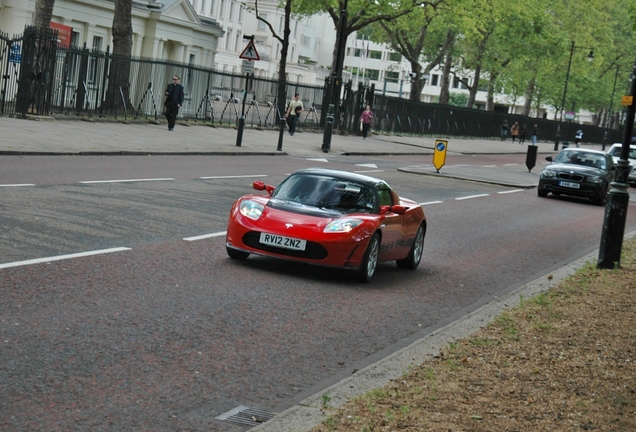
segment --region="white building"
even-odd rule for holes
[[[132,55],[193,64],[211,68],[215,66],[217,47],[217,42],[223,35],[223,29],[212,20],[199,17],[188,0],[147,0],[140,2],[133,2],[132,16],[133,38]],[[114,12],[114,0],[56,0],[51,21],[72,28],[71,44],[105,51],[109,45],[112,51],[112,24]],[[11,35],[22,34],[26,25],[31,25],[35,6],[35,0],[0,0],[0,30]]]

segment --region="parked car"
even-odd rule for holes
[[[400,268],[417,269],[422,256],[427,225],[423,209],[417,202],[400,196],[383,180],[354,173],[325,169],[305,169],[292,173],[277,188],[257,180],[252,187],[267,194],[248,194],[238,199],[231,208],[226,235],[226,249],[230,259],[245,260],[252,253],[288,260],[333,267],[353,269],[362,281],[369,282],[374,276],[378,262],[395,261]]]
[[[614,180],[616,168],[613,158],[607,153],[597,150],[577,148],[568,148],[561,151],[553,160],[551,156],[545,157],[550,163],[541,173],[538,188],[538,196],[545,197],[550,193],[557,195],[564,195],[588,198],[597,205],[605,205],[606,197],[610,183]]]
[[[636,186],[636,172],[634,172],[633,167],[636,166],[636,145],[630,145],[630,147],[628,159],[630,167],[630,172],[628,178],[628,184],[632,186]],[[614,143],[607,152],[613,157],[615,163],[617,163],[620,158],[621,151],[622,147],[622,143]]]

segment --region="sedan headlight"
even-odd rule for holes
[[[546,178],[552,178],[556,177],[556,172],[552,170],[546,169],[541,172],[541,177]]]
[[[330,223],[324,228],[323,232],[328,233],[342,233],[349,232],[356,227],[362,223],[362,220],[354,219],[340,219]]]
[[[604,179],[602,177],[596,176],[590,176],[586,178],[588,182],[598,184],[603,183]]]
[[[245,200],[240,203],[240,208],[239,210],[242,215],[251,219],[255,220],[259,219],[263,211],[264,206],[254,201],[250,200]]]

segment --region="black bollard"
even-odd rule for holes
[[[526,167],[528,168],[529,172],[536,166],[537,155],[537,151],[538,147],[537,146],[529,145],[528,148],[526,158]]]
[[[281,118],[280,130],[279,134],[278,145],[276,150],[278,151],[282,151],[282,147],[284,134],[285,129],[286,119],[285,118]]]
[[[328,112],[326,117],[326,121],[324,131],[322,149],[323,153],[328,153],[330,150],[334,118],[334,104],[329,104]]]

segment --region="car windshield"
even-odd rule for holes
[[[605,156],[601,154],[577,151],[564,151],[558,155],[554,162],[558,163],[578,165],[602,169],[606,169],[606,163]]]
[[[279,185],[273,193],[271,198],[299,203],[305,205],[328,209],[335,209],[346,213],[361,212],[373,213],[376,209],[376,195],[372,187],[358,183],[326,176],[301,174],[303,175],[292,175]]]
[[[615,157],[620,158],[622,146],[613,146],[608,153],[612,156]],[[636,159],[636,149],[630,147],[628,159]]]

